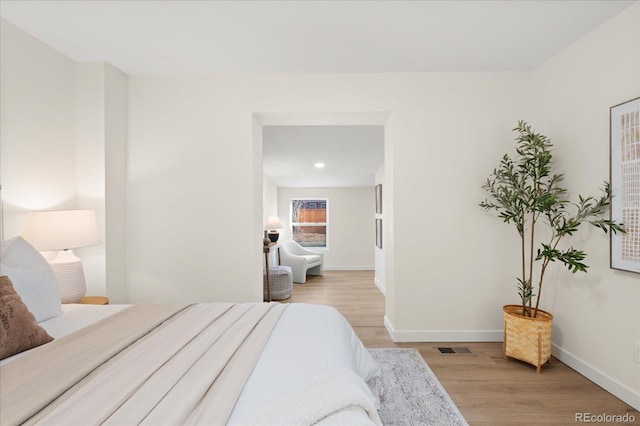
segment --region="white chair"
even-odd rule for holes
[[[309,250],[301,246],[294,240],[280,242],[280,264],[285,265],[290,267],[293,273],[293,281],[297,283],[306,283],[306,274],[313,275],[323,275],[323,253]]]

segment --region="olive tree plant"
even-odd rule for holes
[[[513,130],[517,133],[515,150],[517,155],[513,158],[506,154],[482,187],[488,194],[488,198],[479,204],[484,209],[495,212],[504,222],[514,225],[520,237],[521,261],[521,274],[517,279],[517,287],[522,307],[522,315],[532,317],[537,315],[545,273],[550,262],[560,262],[573,272],[587,272],[588,266],[583,262],[586,257],[586,252],[571,247],[562,249],[558,245],[564,238],[577,232],[582,223],[586,222],[604,231],[625,232],[623,225],[602,217],[608,211],[611,195],[609,184],[605,181],[599,197],[578,195],[578,202],[570,202],[566,197],[567,190],[560,186],[564,174],[552,174],[553,159],[552,154],[552,144],[547,137],[532,130],[531,126],[522,120]],[[532,306],[532,298],[536,297],[535,306]],[[544,228],[546,233],[537,228]]]

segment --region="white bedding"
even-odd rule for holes
[[[372,383],[374,378],[379,372],[379,368],[355,334],[345,318],[332,307],[306,304],[291,304],[281,316],[250,377],[244,388],[228,421],[229,425],[241,425],[258,413],[267,411],[278,401],[291,397],[322,375],[337,369],[346,368],[353,371],[367,383]],[[62,337],[124,309],[127,305],[63,305],[63,315],[39,323],[55,338]],[[22,353],[2,361],[3,365],[22,355]]]
[[[367,383],[379,373],[379,368],[357,337],[344,317],[331,307],[321,305],[301,304],[291,304],[283,314],[275,328],[258,362],[241,395],[229,420],[228,425],[240,425],[243,418],[255,414],[280,398],[292,394],[308,385],[322,373],[332,369],[345,368],[353,370]]]
[[[39,323],[53,337],[57,339],[87,326],[111,315],[127,307],[129,305],[99,305],[77,304],[62,304],[63,315],[61,315]]]
[[[39,323],[55,340],[71,333],[109,316],[127,307],[129,305],[102,305],[68,304],[62,304],[62,314]],[[0,366],[20,357],[28,353],[30,351],[25,351],[0,361]]]

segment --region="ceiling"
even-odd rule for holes
[[[1,0],[0,16],[77,61],[106,61],[129,75],[198,75],[216,73],[318,73],[530,70],[635,2],[614,0],[552,1],[503,0],[497,1],[155,1],[148,0],[128,1],[23,1]]]
[[[106,61],[129,75],[196,75],[238,73],[346,73],[456,71],[524,71],[533,69],[637,0],[536,1],[518,0],[481,1],[226,1],[106,1],[70,0],[21,1],[1,0],[0,16],[77,61]],[[280,186],[352,186],[373,185],[373,174],[383,160],[383,130],[358,126],[325,128],[311,127],[265,127],[264,171]],[[325,161],[326,169],[313,169],[311,162]]]
[[[377,169],[384,163],[384,126],[263,126],[263,172],[277,187],[351,187],[374,186],[374,176]],[[314,163],[322,162],[325,168],[315,168]]]

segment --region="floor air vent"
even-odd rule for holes
[[[440,354],[445,355],[472,355],[472,353],[470,349],[466,347],[437,347],[436,349],[438,350]]]

